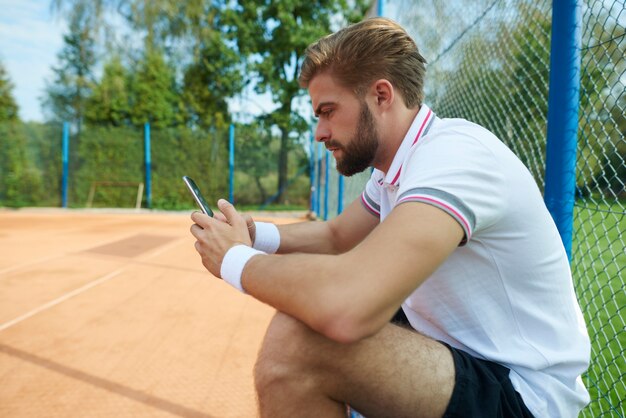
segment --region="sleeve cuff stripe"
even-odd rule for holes
[[[469,240],[471,236],[471,228],[469,223],[465,217],[457,210],[451,206],[439,200],[434,199],[430,197],[424,196],[409,195],[404,197],[400,200],[399,200],[398,204],[411,201],[414,202],[421,202],[429,204],[437,207],[443,210],[448,213],[456,219],[461,225],[465,232],[466,236],[465,242]]]
[[[380,217],[380,208],[373,205],[368,202],[368,198],[366,197],[365,193],[362,193],[361,197],[361,201],[365,208],[375,215]]]

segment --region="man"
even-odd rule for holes
[[[374,17],[319,40],[307,49],[299,83],[308,89],[317,117],[316,139],[334,153],[338,170],[347,176],[371,167],[375,168],[362,196],[332,221],[279,226],[254,222],[239,215],[224,199],[217,203],[224,216],[216,220],[195,212],[191,231],[205,267],[213,274],[277,310],[266,334],[254,374],[262,417],[345,417],[347,404],[368,417],[575,417],[590,399],[580,377],[588,365],[590,347],[585,325],[575,296],[566,253],[532,176],[515,155],[487,130],[461,119],[440,119],[423,102],[424,61],[413,41],[400,26],[387,19]],[[400,306],[411,327],[389,323]]]

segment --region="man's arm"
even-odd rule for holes
[[[374,215],[363,207],[359,198],[350,204],[338,217],[326,222],[304,222],[277,226],[280,233],[280,246],[277,253],[284,254],[292,253],[333,254],[340,254],[353,248],[367,236],[379,224],[379,218]]]
[[[343,254],[335,255],[319,255],[297,254],[281,256],[256,256],[250,259],[243,272],[242,283],[248,294],[302,321],[312,328],[332,339],[343,342],[353,342],[374,334],[386,324],[409,294],[428,278],[457,247],[463,237],[463,229],[451,216],[439,209],[423,203],[412,202],[400,205],[358,245]]]

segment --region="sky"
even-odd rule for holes
[[[51,67],[57,64],[57,56],[63,45],[63,36],[67,30],[67,23],[60,15],[51,13],[51,0],[0,0],[0,60],[6,69],[9,77],[14,86],[13,95],[18,105],[20,118],[25,121],[43,122],[44,118],[41,103],[47,81],[51,82],[54,76]],[[269,95],[259,96],[248,90],[239,98],[230,101],[231,111],[255,115],[275,107]],[[305,99],[296,106],[304,108],[311,107]]]
[[[57,56],[63,45],[63,36],[67,30],[67,22],[60,16],[52,13],[50,8],[51,0],[0,0],[0,60],[6,69],[9,77],[14,86],[13,95],[18,105],[20,118],[25,121],[44,122],[44,117],[41,105],[41,99],[44,95],[46,81],[51,82],[55,76],[50,68],[58,64]],[[251,115],[257,115],[275,107],[269,95],[259,96],[249,90],[238,98],[230,101],[231,111]]]
[[[20,118],[26,121],[43,121],[43,116],[40,99],[44,93],[46,79],[50,81],[54,78],[50,67],[57,64],[56,57],[63,44],[63,35],[67,28],[66,22],[59,16],[53,16],[50,10],[50,0],[0,0],[0,59],[7,71],[8,75],[14,86],[13,95],[18,105]]]

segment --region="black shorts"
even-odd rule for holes
[[[444,343],[452,352],[455,368],[455,385],[451,399],[443,418],[515,418],[519,417],[532,418],[533,416],[528,410],[519,394],[514,388],[509,378],[509,369],[496,363],[478,359],[461,350],[456,349]]]

